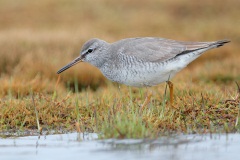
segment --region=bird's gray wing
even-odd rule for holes
[[[131,38],[122,40],[117,42],[118,44],[116,45],[120,46],[120,53],[123,54],[134,57],[141,60],[151,62],[162,62],[181,54],[186,54],[194,50],[196,50],[209,47],[209,45],[215,43],[213,42],[184,42],[166,39],[160,38],[145,37],[147,38]]]

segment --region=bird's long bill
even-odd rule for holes
[[[68,64],[62,68],[58,71],[57,70],[57,74],[59,74],[73,66],[82,61],[82,57],[80,56],[78,57]]]

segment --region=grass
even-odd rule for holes
[[[240,30],[235,26],[239,26],[239,10],[240,2],[233,0],[226,3],[217,3],[210,1],[193,2],[188,0],[181,1],[171,0],[167,2],[154,0],[148,1],[139,1],[135,0],[118,2],[107,0],[100,0],[93,3],[86,0],[79,1],[73,0],[67,1],[63,0],[55,1],[50,0],[34,1],[24,0],[20,3],[10,0],[1,0],[0,5],[0,21],[1,25],[0,34],[0,129],[1,135],[19,133],[19,131],[36,131],[42,128],[42,132],[68,132],[72,131],[85,132],[98,132],[101,138],[155,138],[161,135],[166,135],[174,133],[205,133],[228,132],[239,132],[240,127],[239,122],[240,99],[239,90],[235,82],[240,83],[240,61],[239,56]],[[169,93],[164,94],[165,84],[154,87],[141,89],[117,84],[109,82],[95,67],[85,63],[81,63],[65,72],[59,78],[56,71],[77,56],[82,44],[90,38],[97,37],[112,42],[125,37],[147,36],[164,37],[178,40],[201,41],[210,41],[220,39],[229,38],[232,42],[223,47],[208,52],[192,63],[173,78],[175,102],[173,107],[169,105]],[[39,118],[39,126],[36,122]],[[35,106],[32,99],[34,98]]]

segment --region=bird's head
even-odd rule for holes
[[[103,58],[106,48],[108,44],[108,43],[102,40],[98,39],[94,38],[96,39],[92,39],[86,42],[83,46],[80,53],[80,56],[79,56],[71,62],[62,68],[57,72],[59,74],[64,71],[75,65],[80,62],[87,62],[99,68],[103,64],[105,59]]]

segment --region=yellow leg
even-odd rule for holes
[[[167,81],[168,86],[170,91],[170,102],[171,106],[173,106],[173,102],[174,101],[173,97],[174,99],[173,94],[173,83],[171,81]]]

